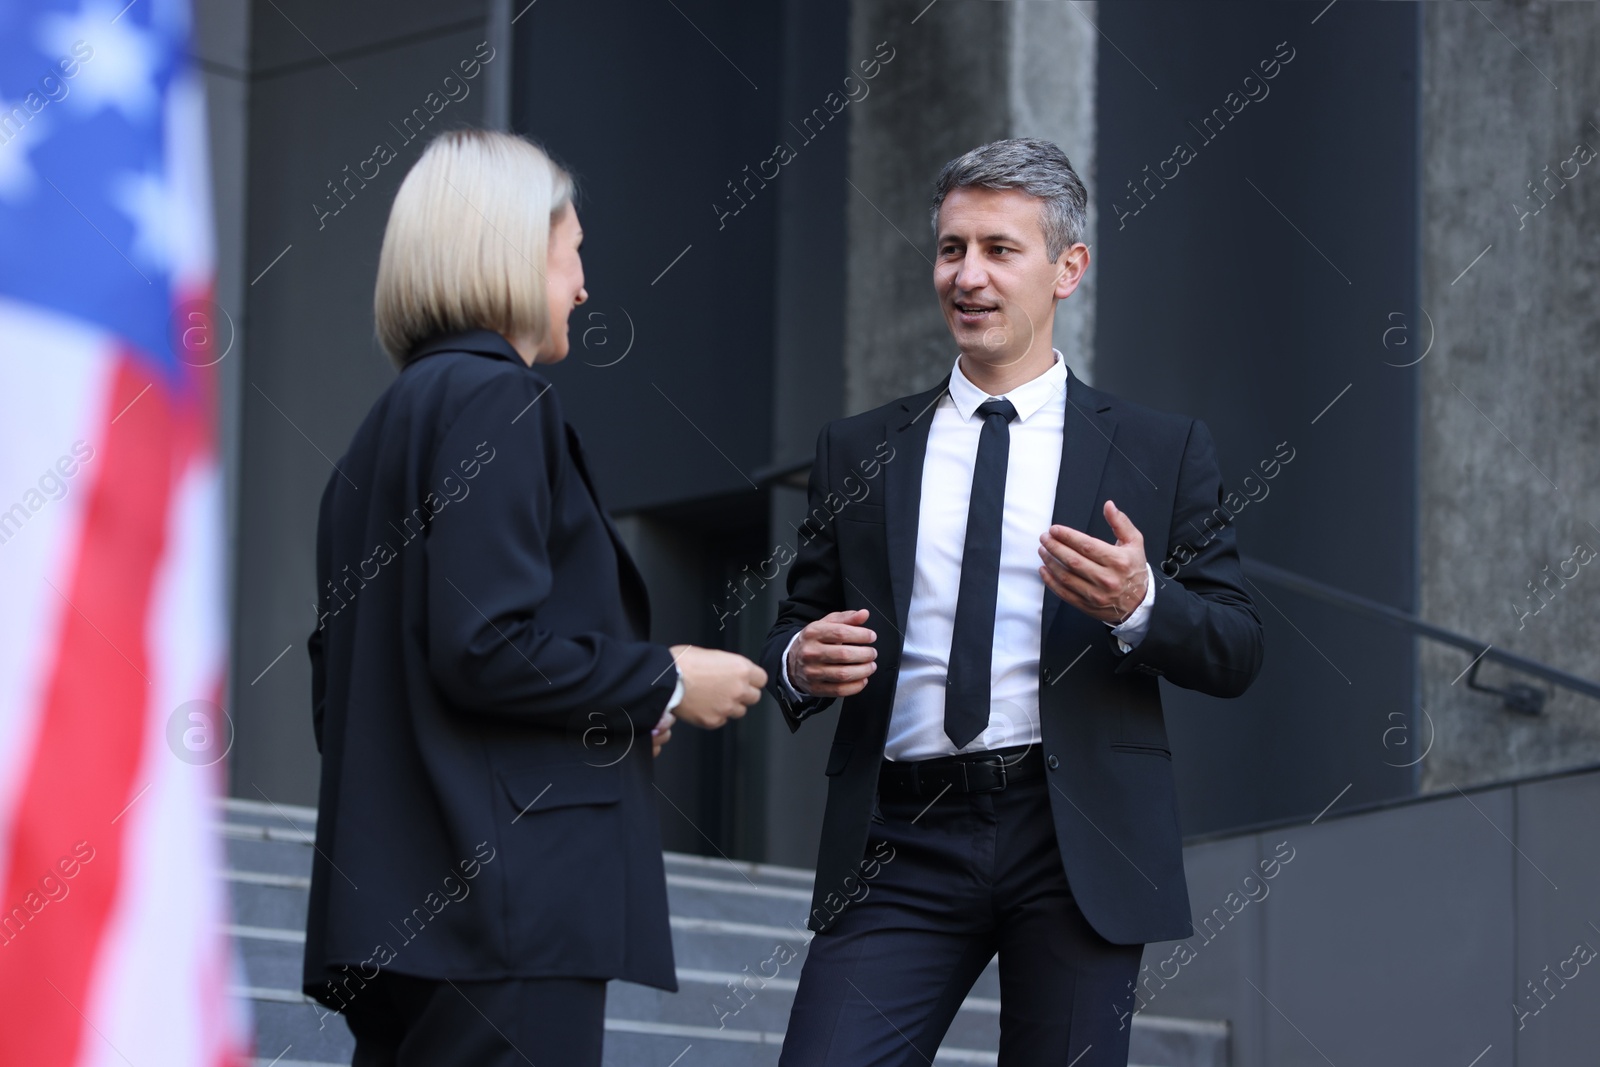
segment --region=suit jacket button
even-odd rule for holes
[[[1059,767],[1059,759],[1054,755],[1047,756],[1046,764],[1049,769],[1053,771]]]

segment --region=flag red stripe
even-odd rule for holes
[[[0,909],[0,1002],[17,1025],[0,1027],[0,1062],[55,1067],[73,1067],[85,1041],[101,1041],[85,1022],[94,967],[119,888],[127,822],[119,817],[146,784],[136,780],[152,696],[147,621],[154,577],[169,532],[165,528],[170,494],[186,450],[181,416],[170,409],[162,383],[152,383],[136,359],[119,354],[95,446],[98,476],[86,505],[78,559],[54,584],[67,601],[45,692],[43,718],[16,812],[15,830]],[[75,875],[65,879],[57,865],[78,859]]]

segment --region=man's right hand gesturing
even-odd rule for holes
[[[718,729],[729,720],[743,717],[748,707],[759,701],[761,689],[768,682],[765,671],[745,657],[736,653],[688,645],[673,645],[671,649],[684,688],[682,700],[672,711],[677,720],[708,729]]]
[[[800,694],[817,697],[849,697],[861,692],[876,669],[875,633],[864,625],[870,615],[866,609],[829,613],[803,628],[789,646],[786,663],[790,685]]]

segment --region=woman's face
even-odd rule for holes
[[[583,235],[573,205],[569,202],[553,220],[550,234],[545,274],[550,332],[549,340],[536,357],[535,362],[557,363],[569,354],[568,319],[572,309],[587,300],[580,251]]]

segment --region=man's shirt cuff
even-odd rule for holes
[[[1147,631],[1155,593],[1155,584],[1151,567],[1146,562],[1147,586],[1143,600],[1123,622],[1111,627],[1111,632],[1117,639],[1120,650],[1125,654],[1131,651],[1142,639]]]
[[[813,699],[798,692],[790,682],[787,667],[789,653],[801,632],[797,631],[785,647],[780,663],[780,682],[781,688],[785,695],[792,704],[798,704]]]

